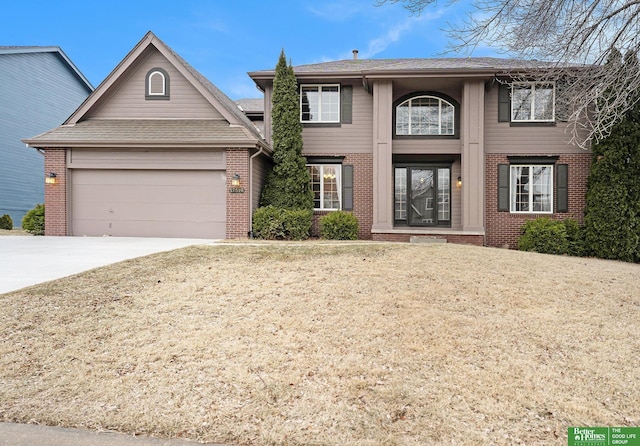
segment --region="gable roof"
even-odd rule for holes
[[[64,61],[79,80],[86,85],[89,91],[93,91],[94,87],[90,82],[80,71],[76,66],[58,46],[0,46],[0,55],[17,54],[40,53],[52,53],[56,55]]]
[[[268,145],[256,127],[241,111],[236,104],[163,42],[149,31],[94,91],[65,122],[62,126],[24,141],[33,147],[96,147],[108,145],[150,146],[155,142],[179,146],[181,141],[176,139],[179,134],[185,138],[181,140],[183,146],[204,145],[207,131],[209,147],[233,143],[235,147],[261,146],[269,149]],[[144,119],[104,121],[108,120],[88,119],[90,112],[102,99],[106,97],[117,82],[151,45],[160,52],[176,69],[224,118],[228,122],[222,123],[230,130],[222,132],[219,123],[214,125],[204,120],[148,120]],[[194,139],[170,122],[179,123],[199,135]],[[170,139],[157,140],[160,135],[169,136],[163,128],[172,127],[175,131]]]

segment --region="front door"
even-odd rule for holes
[[[451,191],[449,167],[425,166],[414,166],[400,167],[396,166],[395,171],[395,219],[397,224],[405,223],[410,226],[450,226],[450,204]]]

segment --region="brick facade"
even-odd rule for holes
[[[353,195],[353,213],[358,220],[358,238],[364,240],[370,240],[372,237],[371,230],[373,219],[373,154],[341,154],[334,154],[337,156],[344,156],[343,165],[353,165],[354,184]],[[313,238],[319,236],[319,221],[321,217],[329,213],[331,211],[314,211],[311,234]],[[314,154],[305,153],[304,156],[314,156]],[[328,156],[325,154],[317,156]]]
[[[581,223],[583,222],[586,199],[587,178],[590,170],[591,154],[585,151],[584,153],[564,154],[559,156],[556,164],[568,164],[568,198],[569,208],[567,213],[541,214],[513,214],[509,212],[498,212],[498,192],[497,185],[499,164],[508,164],[509,160],[505,154],[487,154],[485,160],[486,178],[485,217],[486,238],[485,242],[487,246],[497,247],[516,248],[522,225],[528,221],[541,216],[549,216],[554,219],[562,220],[568,218],[574,218]],[[554,193],[554,210],[557,209],[555,191]],[[534,156],[536,154],[526,154]]]
[[[249,150],[240,148],[228,148],[226,154],[226,238],[230,239],[239,238],[247,238],[250,230],[249,217],[249,207],[250,199],[248,186],[249,176]],[[232,180],[235,174],[240,175],[240,187],[244,192],[233,192]]]
[[[45,175],[52,173],[56,174],[56,184],[45,184],[45,236],[64,236],[68,235],[67,228],[67,182],[66,149],[47,149],[45,159]]]

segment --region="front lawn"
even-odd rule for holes
[[[326,245],[310,242],[301,244],[223,245],[192,247],[133,260],[0,296],[0,420],[38,423],[242,445],[566,445],[568,426],[640,426],[640,265],[455,245],[363,244]]]

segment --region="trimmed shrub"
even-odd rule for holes
[[[45,209],[43,204],[37,204],[34,208],[27,212],[23,218],[21,223],[24,230],[34,235],[44,235],[45,229]]]
[[[284,209],[273,206],[267,206],[256,209],[253,218],[253,233],[254,237],[268,240],[303,240],[309,238],[311,228],[313,212],[311,210],[293,209]]]
[[[552,220],[547,217],[541,217],[529,221],[522,226],[522,234],[518,241],[518,248],[523,251],[532,251],[540,253],[553,254],[566,254],[569,249],[569,243],[567,239],[567,233],[565,225],[562,221],[556,220]]]
[[[580,257],[585,255],[585,251],[584,228],[574,219],[568,218],[563,221],[565,228],[567,238],[568,246],[567,254],[573,256],[578,256]]]
[[[5,214],[0,217],[0,229],[11,230],[13,229],[13,222],[11,218],[8,214]]]
[[[358,219],[351,213],[343,211],[334,211],[320,218],[320,236],[325,239],[342,240],[356,240],[358,236]]]

